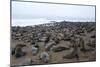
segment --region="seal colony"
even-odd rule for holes
[[[96,26],[95,28],[96,24],[95,22],[74,22],[63,21],[59,22],[56,22],[43,24],[31,26],[19,27],[21,26],[12,26],[11,31],[11,66],[29,65],[45,64],[60,63],[74,62],[89,61],[95,61],[96,59]]]

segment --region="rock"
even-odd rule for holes
[[[50,59],[49,54],[47,52],[43,52],[40,54],[40,58],[44,63],[48,63]]]

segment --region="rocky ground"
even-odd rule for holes
[[[12,26],[11,33],[11,66],[22,65],[32,65],[43,64],[60,63],[74,62],[89,61],[95,61],[96,59],[96,23],[94,22],[71,22],[64,21],[60,22],[57,22],[44,24],[32,26],[21,27],[17,26]]]

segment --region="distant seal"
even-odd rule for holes
[[[50,59],[49,54],[47,52],[43,52],[40,54],[40,58],[43,62],[48,63]]]

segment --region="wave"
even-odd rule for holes
[[[95,22],[95,19],[88,19],[90,18],[86,19],[78,19],[74,18],[65,20],[67,19],[58,19],[60,20],[56,19],[51,19],[53,20],[48,19],[44,19],[40,18],[41,19],[12,19],[12,26],[29,26],[41,24],[50,23],[50,22],[53,23],[52,21],[61,22],[61,21],[65,21],[78,22]]]

